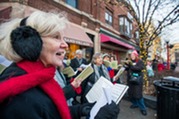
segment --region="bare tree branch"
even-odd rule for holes
[[[149,15],[150,19],[149,17],[149,23],[146,28],[147,29],[148,29],[150,25],[152,22],[151,22],[153,18],[153,16],[158,7],[161,2],[161,0],[158,0],[158,2],[156,1],[153,3],[157,2],[157,4],[155,5],[153,10],[150,16]],[[151,7],[150,5],[149,7]],[[151,0],[151,1],[152,1],[153,0]]]
[[[138,15],[139,19],[140,22],[140,16],[141,18],[140,12],[139,5],[138,5],[136,0],[134,2],[135,6],[137,9],[137,11],[136,11]]]
[[[145,14],[146,0],[144,0],[142,12],[142,23],[144,27],[145,24],[144,20],[145,22],[144,18]]]
[[[152,34],[149,40],[154,40],[152,39],[154,35],[157,35],[155,34],[159,31],[162,31],[163,29],[164,28],[168,26],[169,25],[171,25],[171,23],[168,23],[164,25],[164,23],[167,19],[168,18],[169,18],[172,13],[173,13],[178,9],[179,5],[178,5],[171,11],[170,12],[170,13],[166,15],[166,16],[161,22],[160,21],[158,26]],[[178,16],[177,14],[176,17],[173,19],[174,21],[171,22],[173,23],[175,21],[176,18],[177,20]]]
[[[146,14],[144,22],[144,27],[146,23],[149,15],[149,12],[151,8],[152,1],[150,0],[149,3],[146,13]]]

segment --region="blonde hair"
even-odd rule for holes
[[[35,11],[27,18],[26,22],[26,26],[30,26],[38,31],[41,37],[49,36],[53,36],[60,32],[61,30],[65,28],[68,21],[65,15],[61,13],[47,12],[47,13],[40,11]],[[13,30],[18,27],[22,19],[18,18],[16,19],[14,19],[8,22],[4,23],[0,26],[0,54],[4,56],[9,60],[16,62],[17,62],[23,59],[13,50],[11,43],[11,39],[10,37],[12,30]]]

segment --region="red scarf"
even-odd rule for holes
[[[24,92],[25,91],[36,86],[38,86],[49,96],[56,106],[59,112],[62,119],[71,119],[70,112],[66,102],[62,88],[59,85],[54,79],[55,71],[55,67],[50,67],[46,68],[40,61],[36,62],[24,61],[20,61],[22,62],[17,63],[18,66],[27,72],[28,73],[24,75],[11,78],[0,83],[1,90],[0,91],[0,104],[4,100],[8,98]]]

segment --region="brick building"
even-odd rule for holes
[[[49,11],[54,11],[59,12],[63,11],[66,13],[67,17],[71,23],[64,33],[63,37],[69,45],[69,48],[67,52],[69,58],[74,58],[74,52],[79,48],[83,49],[86,58],[91,59],[91,56],[96,52],[108,53],[115,56],[120,63],[120,60],[125,58],[127,52],[132,49],[139,49],[135,42],[139,32],[136,31],[136,25],[131,14],[127,10],[123,5],[118,3],[113,0],[110,2],[106,3],[105,0],[1,0],[0,5],[0,14],[2,14],[1,19],[4,14],[8,18],[23,17],[27,16],[36,10]],[[11,9],[4,12],[3,10],[5,9]]]

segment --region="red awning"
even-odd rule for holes
[[[64,40],[68,43],[72,43],[85,46],[92,47],[93,47],[93,43],[86,33],[83,29],[83,28],[77,25],[70,23],[69,23],[65,29],[63,31],[63,36]]]
[[[134,47],[117,39],[104,34],[100,34],[101,43],[102,41],[103,43],[106,42],[112,42],[127,48],[130,49],[134,49]]]

